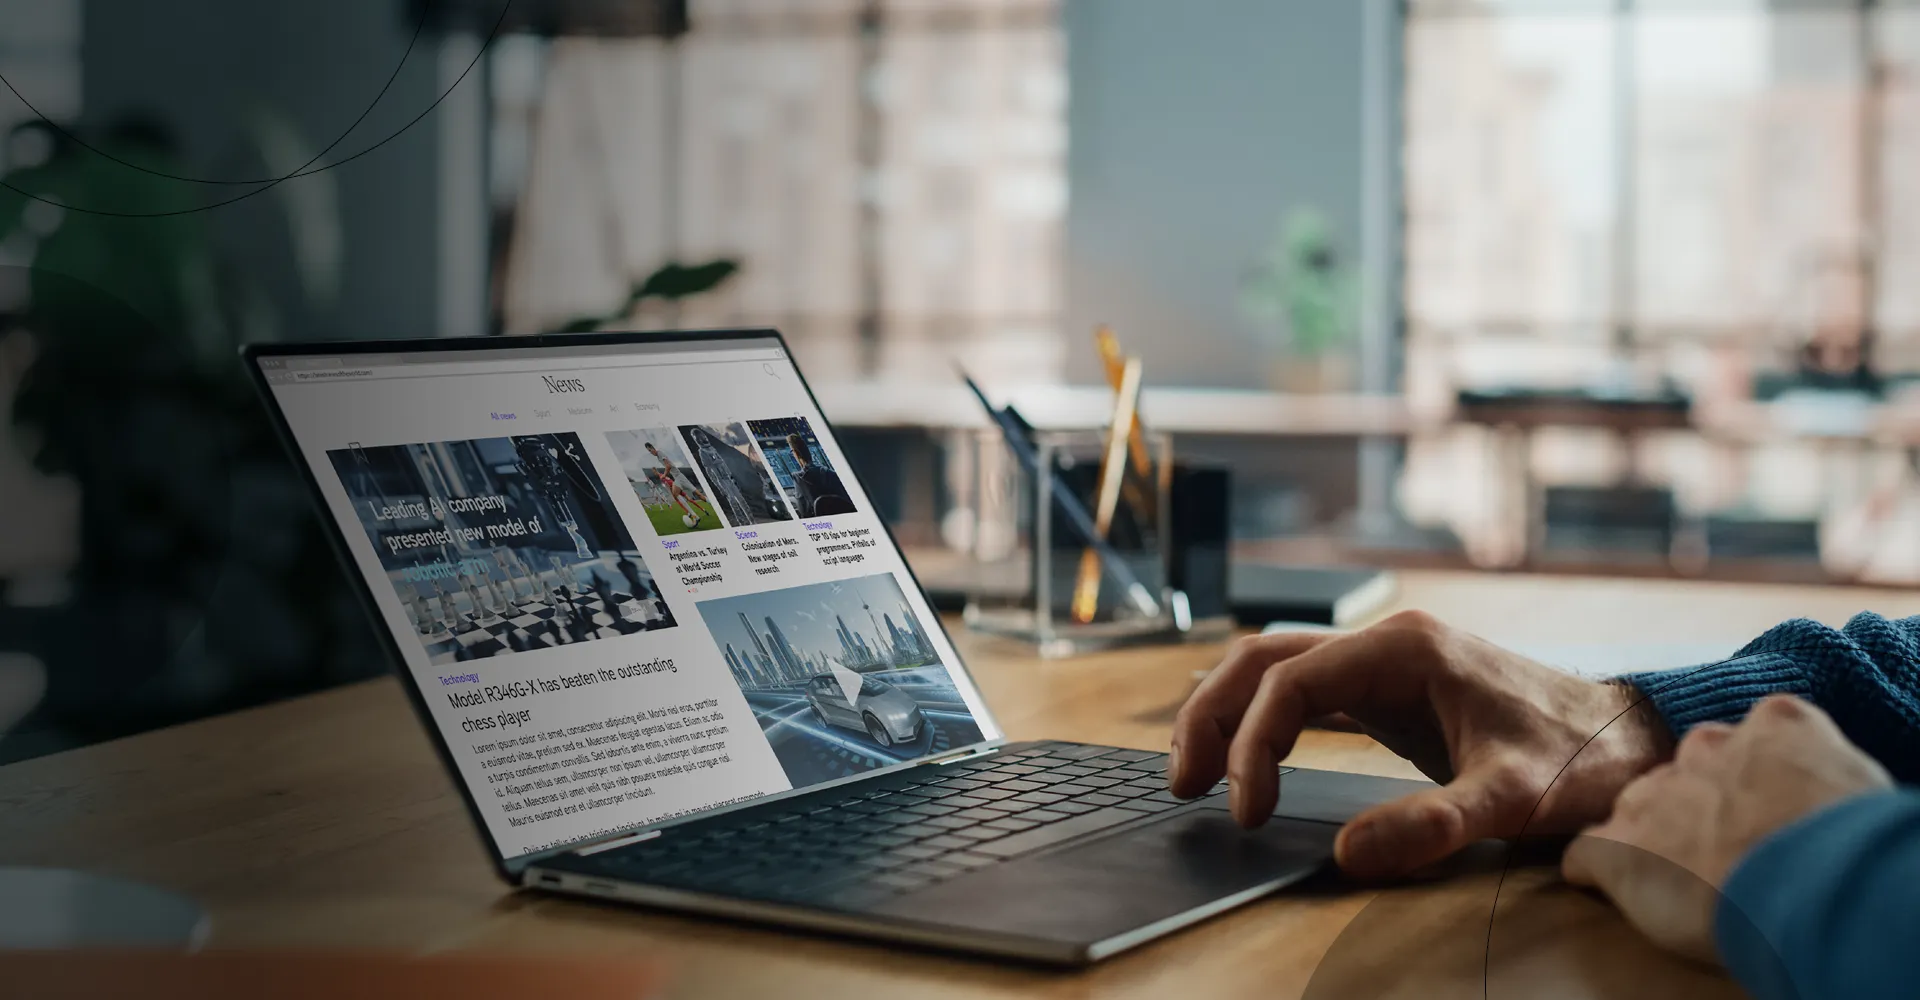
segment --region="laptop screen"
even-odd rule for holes
[[[772,337],[441,351],[409,347],[382,354],[264,356],[257,361],[456,767],[501,854],[510,858],[772,794],[868,774],[1001,736],[778,340]]]

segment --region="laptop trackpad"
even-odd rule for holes
[[[1242,831],[1225,811],[1202,807],[1182,810],[1153,823],[1051,853],[1010,861],[891,899],[877,908],[883,912],[1041,939],[1091,944],[1256,887],[1276,888],[1308,876],[1330,858],[1337,824],[1279,817],[1257,831]]]

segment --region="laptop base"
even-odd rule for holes
[[[605,854],[564,855],[535,863],[526,884],[559,892],[614,899],[668,909],[1057,966],[1081,966],[1109,957],[1299,882],[1328,865],[1339,824],[1371,805],[1432,786],[1423,782],[1293,768],[1285,774],[1274,820],[1256,831],[1242,831],[1227,812],[1226,795],[1214,795],[1159,813],[1127,813],[1125,822],[1111,823],[1092,813],[1076,817],[1097,827],[1086,830],[1068,820],[1054,828],[1065,838],[1022,853],[1008,837],[1008,858],[938,882],[891,893],[822,892],[809,900],[704,889],[683,879],[680,885],[653,884]]]

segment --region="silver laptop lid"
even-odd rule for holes
[[[751,332],[396,342],[255,348],[248,356],[312,482],[419,707],[503,865],[543,851],[755,799],[843,781],[998,739],[1002,736],[777,334]]]

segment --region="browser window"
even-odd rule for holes
[[[845,780],[1000,737],[777,339],[740,341],[261,358],[263,373],[452,755],[502,853],[509,858],[788,790]]]

